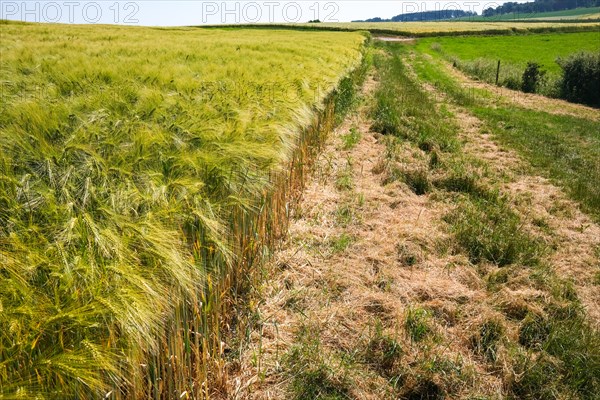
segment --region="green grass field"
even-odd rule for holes
[[[340,82],[361,64],[361,47],[365,37],[357,33],[131,28],[127,27],[39,25],[2,22],[0,74],[2,93],[0,118],[0,396],[27,398],[102,398],[110,391],[114,398],[190,396],[197,399],[209,394],[207,380],[218,381],[222,348],[220,331],[237,290],[241,290],[285,225],[291,192],[295,190],[306,160],[307,141],[317,144],[326,127],[331,125],[331,99]],[[323,126],[317,125],[319,113],[324,116]]]
[[[600,51],[600,30],[596,32],[564,33],[554,33],[523,36],[456,37],[430,38],[420,39],[417,46],[420,50],[431,54],[436,51],[431,48],[433,43],[438,43],[440,51],[448,56],[455,57],[463,61],[473,61],[480,58],[492,60],[498,60],[521,68],[525,67],[528,61],[534,61],[540,63],[549,73],[558,73],[562,70],[556,62],[557,57],[565,57],[578,51]]]

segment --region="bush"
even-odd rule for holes
[[[509,89],[514,90],[520,90],[522,86],[522,84],[521,80],[514,76],[510,76],[501,81],[501,86],[503,86]]]
[[[523,74],[522,79],[522,90],[527,93],[533,93],[537,92],[539,87],[543,81],[546,71],[541,70],[541,66],[535,62],[528,62]]]
[[[565,59],[557,58],[557,62],[563,70],[560,88],[560,97],[570,101],[586,104],[600,108],[600,53],[581,52],[572,55]]]

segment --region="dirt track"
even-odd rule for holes
[[[261,329],[252,333],[249,347],[242,355],[239,373],[232,377],[233,399],[288,399],[290,379],[281,360],[298,342],[299,332],[310,331],[319,344],[322,357],[333,365],[339,365],[338,354],[350,354],[366,344],[377,325],[401,344],[407,371],[428,357],[439,360],[456,360],[456,368],[470,372],[468,382],[448,375],[449,381],[463,382],[453,389],[457,399],[474,393],[485,393],[493,398],[503,398],[503,373],[473,354],[470,342],[474,329],[483,321],[500,316],[499,308],[520,307],[545,294],[526,282],[527,271],[515,271],[515,284],[496,293],[490,292],[480,270],[476,269],[464,255],[450,251],[452,238],[448,234],[442,218],[453,206],[429,194],[419,196],[400,180],[386,185],[386,138],[371,131],[367,108],[377,82],[369,77],[363,88],[364,104],[338,127],[328,140],[306,189],[299,214],[290,226],[289,237],[273,263],[273,277],[263,289],[264,301],[258,308]],[[580,298],[592,320],[600,323],[600,294],[592,281],[590,265],[596,261],[594,250],[600,247],[600,228],[579,210],[576,204],[567,199],[563,192],[544,178],[525,174],[524,162],[517,154],[500,146],[488,135],[482,134],[480,121],[462,108],[449,106],[459,127],[465,153],[484,161],[496,176],[506,178],[501,190],[511,197],[515,208],[527,226],[535,230],[534,221],[546,220],[549,228],[544,237],[558,249],[549,260],[557,274],[573,280]],[[391,399],[397,397],[386,378],[366,365],[347,371],[352,385],[348,397],[360,399]],[[440,339],[424,349],[406,338],[403,325],[407,314],[413,308],[432,310],[434,330]],[[398,164],[410,167],[425,162],[426,156],[418,149],[406,143],[395,149]],[[363,138],[352,150],[343,150],[343,139],[352,129],[357,129]],[[507,337],[518,342],[517,324],[507,323]],[[443,94],[435,93],[435,98],[444,100]],[[350,183],[340,187],[342,177]],[[434,87],[424,86],[427,91],[435,91]],[[405,386],[411,386],[410,375]]]

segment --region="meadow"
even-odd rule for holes
[[[572,56],[582,53],[600,55],[600,29],[594,32],[556,33],[516,36],[457,37],[429,38],[419,41],[418,48],[422,51],[435,57],[442,57],[467,74],[479,80],[513,89],[535,92],[552,97],[566,96],[561,89],[564,68],[560,66],[561,60],[568,60]],[[532,88],[524,89],[524,74],[530,63],[535,64],[536,71],[535,82]],[[587,77],[587,81],[591,86],[593,78]],[[498,61],[501,65],[498,71]]]
[[[453,57],[461,61],[470,62],[480,59],[485,59],[493,61],[501,60],[503,64],[516,67],[523,70],[529,61],[537,62],[547,71],[551,74],[558,74],[561,70],[555,59],[561,57],[565,58],[577,51],[586,51],[595,52],[600,51],[600,30],[593,32],[565,33],[555,33],[531,35],[513,36],[458,37],[429,38],[418,41],[418,49],[429,54],[440,52],[449,57]]]
[[[354,87],[349,77],[361,64],[364,36],[357,33],[131,28],[127,27],[38,25],[2,22],[0,77],[2,99],[0,113],[0,370],[0,398],[204,398],[223,385],[224,328],[235,326],[233,309],[244,305],[238,301],[285,230],[286,222],[311,154],[332,125],[334,112],[341,112]]]

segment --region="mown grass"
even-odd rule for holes
[[[519,343],[522,347],[512,345],[515,352],[513,359],[515,373],[520,376],[510,384],[511,398],[537,399],[542,398],[567,398],[596,399],[600,388],[600,334],[589,322],[576,297],[571,294],[566,298],[554,292],[545,306],[545,314],[529,313],[521,323],[519,329]],[[568,285],[568,282],[562,281],[555,277],[550,277],[550,283],[556,285]]]
[[[412,341],[419,342],[434,333],[433,332],[429,322],[431,317],[427,311],[423,309],[419,308],[410,308],[407,312],[405,321],[404,325],[407,333]]]
[[[285,356],[283,362],[287,366],[291,381],[290,388],[291,398],[298,400],[310,399],[341,400],[349,398],[351,387],[349,376],[350,363],[334,354],[327,354],[323,349],[320,339],[320,333],[315,325],[307,324],[302,326],[296,336],[295,344]]]
[[[354,148],[360,141],[362,137],[361,133],[360,132],[356,127],[352,127],[349,132],[341,136],[341,141],[342,139],[343,147],[342,145],[343,150],[350,150]]]
[[[506,317],[499,315],[486,316],[476,325],[469,342],[471,350],[488,364],[491,372],[497,374],[504,384],[502,397],[514,399],[566,398],[595,399],[599,392],[600,378],[599,349],[600,333],[590,324],[571,283],[559,278],[548,264],[552,249],[528,229],[509,198],[503,196],[493,185],[506,178],[482,172],[478,162],[462,153],[460,143],[451,152],[436,152],[437,162],[429,163],[431,180],[438,191],[436,198],[454,203],[457,207],[445,219],[460,251],[464,252],[488,282],[488,290],[496,295],[527,278],[528,284],[544,294],[535,298],[532,304],[498,305]],[[486,93],[466,93],[444,73],[435,60],[417,56],[412,63],[419,79],[433,85],[452,101],[456,102],[486,121],[486,113],[504,112],[501,106],[488,107]],[[575,126],[571,132],[566,125],[555,128],[553,117],[541,112],[545,119],[532,120],[540,127],[519,131],[520,136],[532,136],[544,128],[557,135],[555,141],[574,148],[576,153],[587,155],[586,160],[596,160],[580,147],[582,142],[590,148],[597,149],[595,132],[582,128],[583,120],[566,118]],[[410,307],[404,324],[405,330],[414,343],[423,342],[423,352],[427,349],[426,337],[430,332],[426,310]],[[439,108],[432,107],[433,101],[430,97],[411,96],[413,102],[419,101],[430,113],[414,124],[414,129],[427,131],[431,120],[445,120]],[[407,54],[411,48],[394,45],[383,45],[392,55],[388,58],[382,58],[382,62],[395,63],[394,54]],[[514,119],[507,111],[498,129],[513,128],[526,122]],[[406,68],[398,67],[396,71],[400,81],[415,79],[408,74]],[[517,323],[518,339],[512,340],[506,327]],[[429,386],[431,395],[442,396],[445,388],[437,386]],[[382,86],[393,85],[394,76],[382,74]],[[409,140],[418,149],[418,135],[398,135]],[[412,92],[419,91],[417,80],[406,88]],[[403,390],[409,389],[406,382],[398,381]],[[404,57],[405,62],[411,62],[411,57]],[[510,113],[526,112],[511,109]],[[457,380],[458,375],[447,379]],[[500,131],[496,135],[506,134]]]
[[[372,113],[373,129],[378,132],[413,141],[422,149],[429,151],[436,149],[444,151],[451,151],[457,148],[458,144],[452,127],[446,124],[440,118],[435,118],[438,114],[433,103],[414,81],[409,78],[401,58],[401,54],[398,50],[390,53],[391,60],[380,54],[374,58],[374,62],[381,80],[380,88],[375,94],[375,102]],[[388,48],[402,49],[401,45],[395,44],[387,44]],[[386,45],[380,44],[383,48]]]
[[[600,220],[600,188],[597,184],[600,180],[600,122],[573,116],[557,115],[516,106],[499,104],[490,108],[488,99],[492,96],[484,90],[478,89],[463,88],[449,77],[438,59],[429,60],[418,56],[414,66],[420,77],[447,94],[451,100],[465,107],[484,122],[488,131],[492,133],[497,140],[518,152],[538,171],[564,188],[569,196],[580,203],[583,209],[596,220]]]
[[[483,261],[490,262],[501,267],[516,263],[529,266],[537,264],[544,253],[544,247],[523,230],[521,220],[512,210],[504,199],[498,198],[491,201],[471,198],[463,202],[450,214],[444,218],[451,225],[451,231],[455,236],[458,243],[467,251],[470,261],[476,264]]]
[[[500,142],[515,149],[526,158],[531,165],[544,172],[565,187],[569,195],[583,205],[584,210],[593,215],[596,219],[600,219],[600,148],[600,123],[576,117],[554,115],[515,107],[495,108],[478,107],[473,109],[475,115],[487,121],[488,126]]]
[[[333,110],[343,110],[351,95],[352,84],[335,93],[338,83],[360,64],[363,35],[351,34],[216,30],[70,26],[3,23],[0,68],[2,92],[0,115],[0,387],[0,397],[45,398],[102,398],[109,393],[115,398],[202,398],[224,383],[222,329],[227,326],[232,307],[243,294],[268,251],[285,230],[289,203],[302,185],[303,172],[317,146],[334,121]]]

